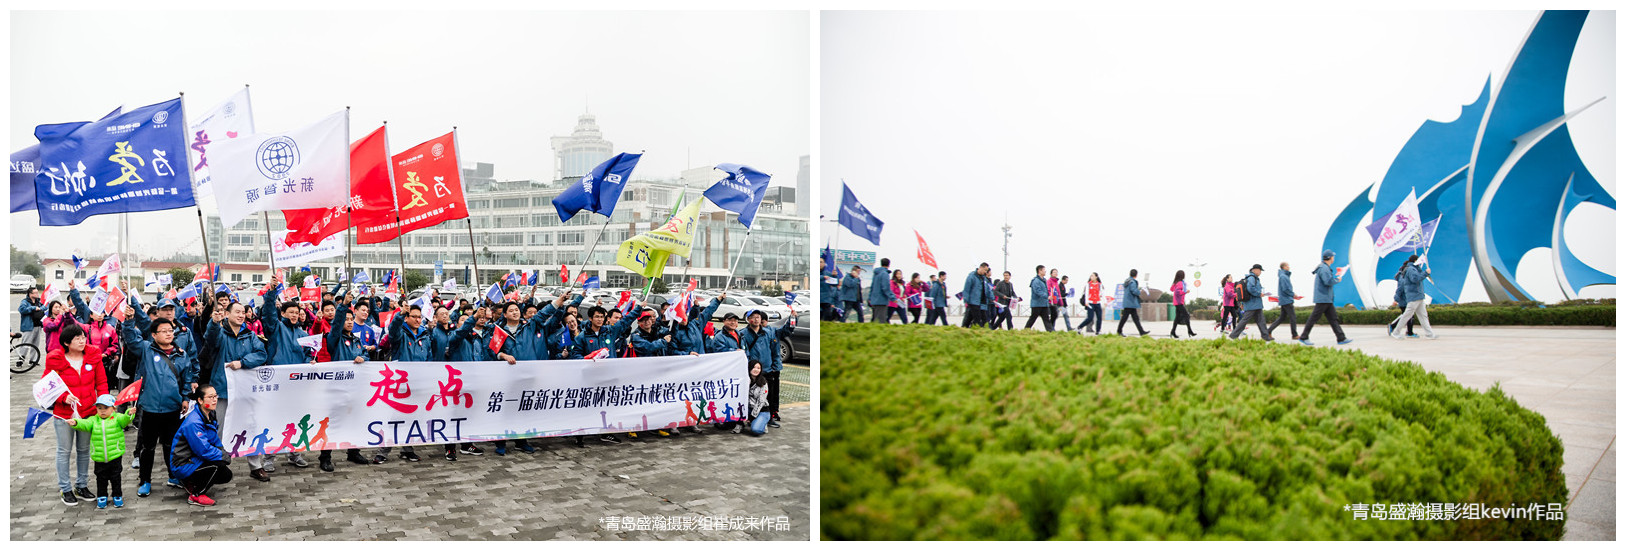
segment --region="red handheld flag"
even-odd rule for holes
[[[494,326],[491,339],[489,345],[490,350],[495,354],[500,353],[500,350],[508,337],[507,332],[500,326]]]
[[[561,265],[560,274],[561,284],[565,284],[569,283],[569,274],[568,269],[566,265]],[[582,274],[585,275],[585,272]]]
[[[915,230],[918,244],[917,258],[924,263],[931,266],[935,269],[938,269],[935,259],[923,237]]]
[[[116,397],[115,406],[130,402],[136,400],[141,392],[142,384],[145,378],[138,380],[124,388]]]

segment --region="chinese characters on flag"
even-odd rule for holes
[[[395,239],[400,235],[415,230],[434,226],[446,221],[468,218],[468,212],[460,177],[454,132],[425,142],[391,157],[394,182],[394,200],[399,206],[399,231],[397,225],[395,210],[389,215],[365,224],[357,221],[357,244],[383,243]],[[391,197],[387,192],[383,197],[387,200]]]

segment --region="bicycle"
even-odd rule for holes
[[[20,342],[23,334],[14,331],[11,335],[10,360],[10,372],[19,374],[28,372],[39,365],[42,356],[39,349],[35,344],[28,342]]]

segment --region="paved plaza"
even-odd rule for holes
[[[183,491],[163,486],[162,465],[155,469],[152,496],[136,498],[137,471],[130,468],[136,431],[129,430],[124,475],[125,508],[97,510],[92,500],[70,507],[62,503],[55,484],[55,436],[48,424],[34,439],[23,439],[18,427],[32,401],[29,390],[44,370],[10,376],[9,464],[11,540],[775,540],[807,540],[810,536],[810,409],[805,401],[783,407],[784,426],[758,438],[712,430],[669,438],[626,438],[618,445],[592,442],[583,450],[567,439],[552,439],[548,448],[530,456],[513,450],[507,457],[496,456],[489,442],[481,445],[486,455],[446,461],[439,446],[417,446],[422,462],[409,464],[394,456],[382,465],[355,465],[338,453],[335,472],[319,471],[315,453],[306,453],[310,468],[296,468],[279,459],[270,483],[249,479],[245,460],[233,460],[234,480],[211,492],[220,504],[207,508],[188,505]],[[786,365],[786,380],[807,381],[807,366]],[[721,517],[729,527],[701,530],[696,524],[711,524]]]

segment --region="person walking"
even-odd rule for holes
[[[860,267],[854,266],[849,274],[842,280],[840,293],[845,309],[841,321],[845,322],[848,314],[856,314],[858,323],[864,323],[863,298],[860,275],[862,271]]]
[[[1180,325],[1184,324],[1187,328],[1189,337],[1195,337],[1195,333],[1191,326],[1189,313],[1186,307],[1186,297],[1188,292],[1183,280],[1185,275],[1183,270],[1177,270],[1170,290],[1173,297],[1173,304],[1175,308],[1175,318],[1171,327],[1170,337],[1178,339],[1177,330]]]
[[[23,343],[35,344],[36,348],[41,348],[40,340],[44,333],[43,321],[48,313],[42,301],[40,289],[31,286],[24,300],[19,303],[18,310],[20,316],[19,329]]]
[[[1051,315],[1052,309],[1050,300],[1051,296],[1050,288],[1045,277],[1045,268],[1042,264],[1036,267],[1036,275],[1030,281],[1030,317],[1023,329],[1031,329],[1036,320],[1043,321],[1045,330],[1054,331]]]
[[[1405,310],[1395,324],[1397,326],[1405,324],[1415,317],[1425,333],[1423,338],[1432,340],[1438,338],[1437,334],[1433,331],[1428,319],[1426,307],[1427,297],[1422,288],[1422,282],[1432,273],[1425,264],[1420,266],[1416,263],[1419,257],[1414,253],[1408,259],[1403,267],[1403,274],[1400,284],[1404,286],[1408,302]],[[1396,339],[1404,339],[1403,335],[1397,334],[1391,329],[1390,336]]]
[[[1244,277],[1241,285],[1242,293],[1239,297],[1243,304],[1243,314],[1241,319],[1230,334],[1232,340],[1238,339],[1251,319],[1257,325],[1262,338],[1267,342],[1274,342],[1265,326],[1262,315],[1263,303],[1262,294],[1263,288],[1259,278],[1263,271],[1261,264],[1254,264],[1250,270],[1250,275]]]
[[[984,325],[987,321],[984,317],[983,305],[985,301],[984,296],[986,292],[983,282],[983,276],[989,269],[989,265],[985,262],[967,275],[963,283],[960,296],[964,303],[965,312],[963,316],[962,327],[967,328]]]
[[[841,321],[835,314],[839,298],[840,273],[838,269],[832,266],[828,266],[824,256],[820,256],[820,269],[819,273],[820,285],[820,293],[819,300],[821,311],[821,321]]]
[[[1118,336],[1124,336],[1123,329],[1126,321],[1133,317],[1135,326],[1141,337],[1150,334],[1142,326],[1138,311],[1140,303],[1140,286],[1136,278],[1139,270],[1131,269],[1128,277],[1124,283],[1124,296],[1120,320],[1117,331]]]
[[[1087,290],[1086,303],[1087,316],[1080,329],[1098,335],[1104,318],[1100,300],[1101,282],[1097,273],[1092,272],[1087,282]]]
[[[946,310],[946,272],[941,271],[931,277],[927,298],[931,302],[927,305],[928,309],[926,324],[931,325],[940,323],[944,326],[948,326]]]
[[[908,285],[904,282],[902,270],[896,270],[892,272],[891,279],[887,282],[890,292],[887,308],[885,323],[890,323],[891,317],[895,314],[900,318],[902,324],[909,324],[907,313],[903,306],[905,302],[905,295]]]
[[[868,298],[868,303],[871,307],[872,323],[890,323],[891,305],[895,305],[897,298],[890,283],[890,262],[888,258],[882,258],[878,267],[874,268]]]
[[[1220,317],[1215,329],[1227,334],[1236,322],[1236,289],[1230,274],[1226,274],[1222,279],[1219,286],[1221,296]]]
[[[1317,320],[1322,316],[1326,317],[1338,340],[1338,345],[1345,345],[1354,342],[1345,336],[1337,317],[1337,313],[1334,307],[1334,296],[1333,285],[1341,280],[1332,266],[1336,254],[1330,250],[1324,250],[1322,254],[1322,262],[1314,269],[1315,281],[1313,292],[1314,309],[1306,321],[1305,328],[1300,335],[1299,343],[1305,345],[1314,345],[1309,340],[1309,336]]]
[[[1013,319],[1015,291],[1010,272],[1005,271],[1000,281],[996,283],[992,294],[993,300],[992,307],[995,312],[991,327],[997,331],[1002,324],[1006,330],[1014,330],[1014,324]]]
[[[1289,322],[1293,340],[1299,340],[1294,305],[1295,296],[1291,281],[1290,265],[1286,262],[1282,262],[1279,269],[1277,299],[1280,311],[1277,317],[1268,327],[1267,334],[1272,334],[1277,327],[1284,319]]]
[[[1406,267],[1404,264],[1397,272],[1394,278],[1397,284],[1391,307],[1399,307],[1403,313],[1409,302],[1405,290],[1405,286],[1403,282]],[[1405,334],[1407,338],[1418,338],[1414,330],[1416,319],[1415,317],[1407,321]],[[1388,324],[1388,331],[1392,334],[1395,330],[1400,317],[1398,316]]]
[[[906,308],[911,318],[911,323],[916,324],[921,324],[921,311],[923,307],[928,290],[927,286],[920,278],[920,273],[913,273],[907,286],[905,294],[905,302]]]
[[[1056,307],[1059,314],[1069,332],[1073,331],[1074,329],[1070,321],[1069,311],[1070,307],[1068,300],[1068,292],[1067,283],[1069,280],[1069,276],[1062,276],[1057,283],[1056,298],[1053,302]],[[1052,315],[1052,325],[1056,321]],[[1052,274],[1056,273],[1053,269]]]

